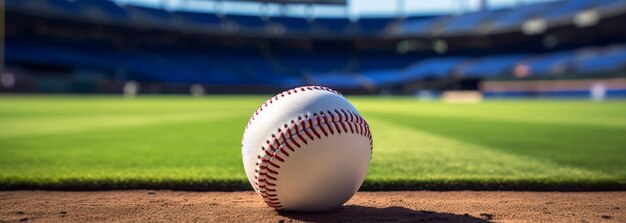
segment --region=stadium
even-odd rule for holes
[[[461,0],[457,1],[279,0],[3,0],[0,88],[0,221],[228,221],[301,221],[318,222],[337,221],[360,222],[382,221],[489,222],[573,222],[626,221],[626,61],[626,1],[620,0]],[[252,191],[241,164],[241,135],[251,114],[269,97],[299,86],[324,86],[341,92],[369,122],[374,143],[370,169],[355,198],[336,211],[314,215],[273,212]]]

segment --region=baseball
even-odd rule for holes
[[[269,206],[278,210],[310,212],[331,210],[339,207],[351,198],[358,190],[366,177],[372,155],[372,137],[367,123],[351,103],[339,93],[329,88],[317,86],[304,86],[285,91],[267,100],[251,117],[244,131],[242,142],[242,156],[247,177],[256,192]]]

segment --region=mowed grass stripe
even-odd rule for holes
[[[418,102],[414,99],[401,98],[395,99],[365,98],[357,98],[354,102],[363,113],[380,112],[404,115],[411,114],[430,117],[472,119],[494,121],[503,121],[527,123],[548,124],[552,123],[559,124],[566,124],[600,126],[626,128],[626,103],[622,101],[612,101],[600,103],[585,101],[545,101],[541,100],[519,101],[489,101],[478,104],[450,104],[439,102]]]
[[[242,117],[207,120],[198,120],[173,123],[166,123],[110,129],[103,129],[63,134],[26,137],[20,137],[0,141],[0,170],[0,180],[5,188],[23,187],[28,188],[76,188],[80,189],[141,188],[180,188],[199,187],[225,190],[219,185],[232,185],[236,182],[236,188],[242,188],[245,178],[240,156],[240,135],[246,123],[236,124]],[[218,129],[219,131],[207,131],[207,129]]]
[[[375,141],[375,156],[366,181],[361,190],[522,190],[555,191],[622,190],[626,189],[626,183],[622,177],[584,168],[560,164],[549,160],[520,155],[512,154],[488,147],[432,134],[379,119],[370,117],[369,121],[375,128],[371,130],[380,137],[389,140]]]
[[[587,126],[579,126],[568,124],[547,124],[541,125],[534,123],[525,123],[502,121],[491,121],[455,118],[444,118],[413,115],[381,114],[371,114],[371,116],[378,117],[400,125],[422,130],[433,134],[466,142],[484,146],[491,149],[510,154],[521,155],[559,164],[571,166],[608,174],[621,181],[626,181],[626,156],[620,155],[625,153],[626,137],[624,137],[625,129],[609,127]]]
[[[117,97],[54,96],[30,97],[6,97],[0,97],[0,164],[0,189],[133,189],[138,188],[204,190],[232,190],[251,189],[243,172],[240,147],[241,135],[251,113],[265,100],[266,96],[213,96],[197,99],[186,97],[140,97],[135,100],[127,100]],[[421,103],[403,98],[395,99],[363,98],[359,97],[352,100],[371,125],[374,137],[374,156],[368,177],[362,190],[431,189],[435,190],[470,189],[489,190],[498,189],[521,190],[626,190],[626,143],[622,136],[626,128],[622,126],[626,102],[603,103],[534,101],[490,102],[473,105],[455,105],[439,103]],[[609,124],[612,119],[619,124]]]
[[[554,181],[561,181],[569,179],[583,180],[588,179],[598,179],[602,180],[611,179],[611,176],[605,173],[553,163],[549,160],[544,160],[527,156],[511,154],[488,147],[441,136],[431,134],[379,119],[370,118],[370,123],[374,126],[372,130],[381,138],[388,139],[375,142],[377,159],[373,161],[369,177],[374,180],[403,179],[421,179],[430,180],[437,179],[444,175],[451,180],[479,180],[487,182],[494,180],[504,180],[511,181],[521,179],[528,179]]]
[[[136,126],[153,125],[163,123],[169,123],[193,121],[198,121],[227,118],[237,115],[232,113],[216,112],[201,112],[191,113],[177,112],[179,113],[159,114],[110,115],[86,116],[88,115],[54,118],[36,118],[25,120],[6,120],[2,121],[3,128],[0,132],[0,138],[54,134],[70,133],[105,128],[122,128]]]

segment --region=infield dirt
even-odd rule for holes
[[[72,192],[50,191],[0,191],[0,221],[78,222],[95,221],[118,222],[248,222],[295,222],[299,221],[328,222],[365,222],[388,221],[413,222],[626,222],[626,192],[484,192],[468,191],[446,192],[420,191],[390,192],[360,192],[341,208],[330,212],[309,214],[301,213],[277,212],[265,205],[257,195],[252,192],[192,192],[136,190],[128,191]]]

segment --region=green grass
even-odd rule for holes
[[[0,96],[0,189],[73,189],[158,188],[202,190],[229,190],[250,189],[244,174],[240,152],[241,135],[251,113],[265,100],[267,96],[212,96],[199,99],[180,96],[146,96],[131,100],[110,96],[5,96]],[[559,190],[626,190],[626,102],[595,103],[583,101],[492,101],[470,105],[421,102],[408,98],[382,98],[356,97],[350,99],[369,122],[374,136],[374,153],[369,173],[363,188],[368,190],[429,189],[441,190],[460,189]]]

